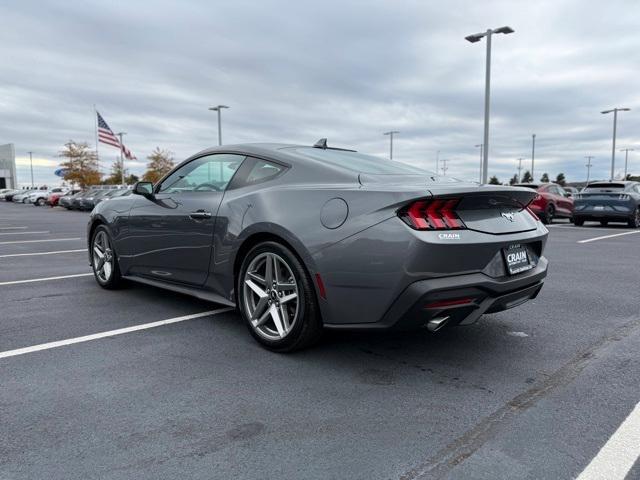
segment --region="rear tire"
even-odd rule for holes
[[[39,206],[44,206],[45,204],[45,199],[43,198],[39,198],[34,204],[34,205]]]
[[[636,209],[633,216],[628,220],[628,226],[632,228],[640,228],[640,206],[636,208]]]
[[[610,223],[606,220],[601,220],[600,223],[600,225],[604,227],[608,226],[608,223]]]
[[[119,268],[117,254],[113,246],[113,241],[107,228],[103,225],[99,225],[94,231],[92,237],[90,245],[91,250],[90,252],[91,264],[96,281],[102,288],[109,289],[116,289],[122,287],[123,281]]]
[[[254,246],[246,255],[242,262],[237,281],[236,288],[239,310],[252,336],[265,348],[278,352],[289,352],[309,347],[320,339],[322,332],[322,322],[313,284],[310,276],[301,262],[292,251],[277,242],[267,241]]]
[[[543,224],[551,224],[553,220],[555,212],[555,208],[552,204],[548,204],[544,212],[544,213],[541,214],[540,218]]]
[[[584,220],[582,219],[578,219],[574,218],[573,221],[574,225],[577,226],[583,226],[584,222]]]

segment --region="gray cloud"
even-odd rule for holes
[[[382,132],[391,128],[402,131],[394,147],[397,159],[434,168],[436,151],[449,160],[450,175],[476,179],[482,130],[484,66],[484,42],[470,45],[463,36],[508,23],[517,33],[494,38],[492,85],[491,173],[505,180],[516,172],[518,157],[530,158],[531,133],[537,133],[536,175],[564,172],[571,181],[585,178],[584,155],[595,155],[593,175],[605,178],[609,168],[612,117],[599,114],[603,109],[621,105],[634,109],[620,116],[618,146],[634,146],[640,131],[640,97],[636,76],[640,66],[640,38],[635,25],[640,9],[636,1],[440,2],[398,1],[309,2],[255,1],[150,2],[26,1],[4,3],[0,8],[4,26],[0,50],[4,62],[0,74],[0,143],[15,142],[21,182],[27,182],[26,151],[33,150],[40,159],[54,160],[63,143],[70,138],[94,143],[93,103],[114,129],[127,131],[126,143],[142,161],[131,166],[132,172],[142,172],[144,159],[156,145],[174,151],[178,160],[217,142],[215,117],[206,107],[222,102],[233,107],[224,112],[224,142],[283,141],[309,144],[326,135],[331,144],[354,147],[363,152],[386,155],[388,143]],[[51,182],[53,166],[36,165],[37,180]],[[116,149],[100,146],[105,170],[117,155]],[[637,159],[631,154],[633,172],[640,173],[640,151]]]

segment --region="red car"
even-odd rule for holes
[[[572,198],[570,198],[570,193],[566,192],[560,185],[553,183],[543,183],[539,184],[523,183],[514,185],[514,186],[525,187],[536,190],[538,194],[531,203],[529,207],[540,219],[544,224],[551,223],[554,218],[565,218],[572,219],[574,208],[574,203]]]
[[[65,195],[74,194],[80,191],[75,189],[74,190],[66,192],[58,192],[50,193],[47,198],[46,203],[52,207],[54,207],[58,205],[60,197],[61,197]]]

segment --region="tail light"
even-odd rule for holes
[[[458,217],[455,210],[461,199],[453,198],[450,199],[443,199],[421,200],[414,202],[399,212],[400,218],[411,227],[417,230],[442,230],[465,229],[466,227],[462,220]]]
[[[620,194],[618,198],[619,200],[628,201],[630,198],[631,197],[627,194]]]

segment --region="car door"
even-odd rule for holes
[[[571,217],[573,210],[573,200],[567,196],[567,192],[560,186],[556,186],[557,193],[558,197],[558,205],[561,210],[562,214],[567,217]]]
[[[209,272],[209,262],[213,246],[213,238],[216,216],[226,188],[245,156],[236,154],[211,154],[196,158],[181,166],[154,187],[154,195],[150,197],[137,196],[129,216],[128,252],[132,253],[128,259],[128,273],[135,275],[196,286],[204,284]]]

